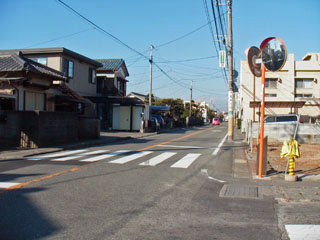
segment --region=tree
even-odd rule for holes
[[[183,100],[182,99],[178,99],[166,98],[165,99],[161,99],[155,102],[154,104],[157,105],[166,106],[170,106],[170,115],[177,121],[181,116],[184,110]]]
[[[144,103],[148,104],[149,102],[149,94],[147,94],[145,98]],[[155,101],[154,95],[152,93],[151,98],[152,105],[154,105]]]

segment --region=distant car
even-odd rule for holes
[[[219,118],[213,118],[212,123],[212,125],[220,125],[220,123]]]
[[[158,122],[159,123],[161,128],[164,127],[165,122],[163,117],[160,115],[152,115],[152,118],[156,118]]]

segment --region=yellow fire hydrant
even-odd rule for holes
[[[287,165],[286,172],[288,171],[289,175],[294,175],[295,161],[295,159],[300,157],[301,155],[301,154],[298,141],[294,140],[295,139],[290,138],[290,140],[288,144],[287,141],[284,141],[280,155],[281,158],[286,157],[290,158],[289,159],[289,161]]]

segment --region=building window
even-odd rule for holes
[[[266,78],[265,81],[265,88],[275,88],[273,89],[277,88],[277,85],[278,79],[276,79]]]
[[[295,97],[298,98],[312,98],[312,94],[295,94]]]
[[[94,84],[96,84],[96,70],[92,68],[89,68],[89,83]]]
[[[40,58],[31,58],[31,60],[32,60],[39,63],[43,65],[47,65],[47,58],[46,57],[42,57]]]
[[[117,82],[117,88],[120,92],[122,90],[121,87],[121,81],[119,79]]]
[[[63,71],[66,77],[73,78],[74,74],[74,62],[70,60],[66,59],[64,59],[63,62]]]
[[[267,93],[266,92],[265,97],[277,97],[277,94],[275,93]]]
[[[296,88],[312,88],[313,86],[312,81],[313,83],[313,79],[295,79],[295,84]]]

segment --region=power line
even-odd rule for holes
[[[23,48],[29,48],[40,45],[48,43],[59,40],[74,36],[79,34],[82,33],[93,30],[95,30],[94,26],[93,28],[91,28],[83,30],[69,34],[54,38],[50,40],[45,41],[30,45],[26,47]]]
[[[173,63],[186,62],[195,61],[202,60],[206,59],[217,58],[217,56],[207,56],[209,57],[196,58],[192,59],[178,60],[169,61],[168,59],[168,61],[158,62],[159,63]]]
[[[58,2],[63,6],[88,23],[94,27],[102,33],[109,37],[120,44],[144,58],[149,61],[149,58],[143,54],[122,41],[118,38],[104,29],[99,26],[87,18],[71,7],[65,3],[61,0],[55,0]],[[154,62],[152,63],[168,78],[172,81],[181,86],[185,88],[188,88],[175,80],[164,71],[159,65]]]
[[[172,43],[182,39],[200,30],[209,24],[209,22],[199,27],[194,30],[193,30],[190,32],[183,35],[182,36],[175,39],[162,44],[156,46],[155,48],[159,49],[159,48]]]
[[[207,18],[209,24],[210,22],[209,27],[213,41],[217,56],[218,54],[219,56],[219,53],[216,42],[214,36],[214,34],[211,23],[212,22],[210,18],[209,10],[208,9],[207,0],[203,0],[204,7],[205,9],[205,11]],[[223,72],[225,80],[224,83],[226,88],[227,88],[227,84],[226,86],[228,79],[227,81],[227,77],[225,69],[222,69],[224,70],[220,70]],[[218,32],[217,27],[215,14],[214,15],[214,19],[217,33],[218,35]],[[219,49],[221,49],[220,44],[218,41],[219,47]],[[214,13],[214,8],[213,11]]]
[[[98,30],[115,41],[124,46],[130,50],[141,56],[146,59],[149,60],[149,58],[127,44],[125,43],[115,36],[99,26],[87,18],[71,7],[65,3],[61,0],[55,0],[57,1],[66,8],[73,12],[76,15],[88,23],[93,26]]]

